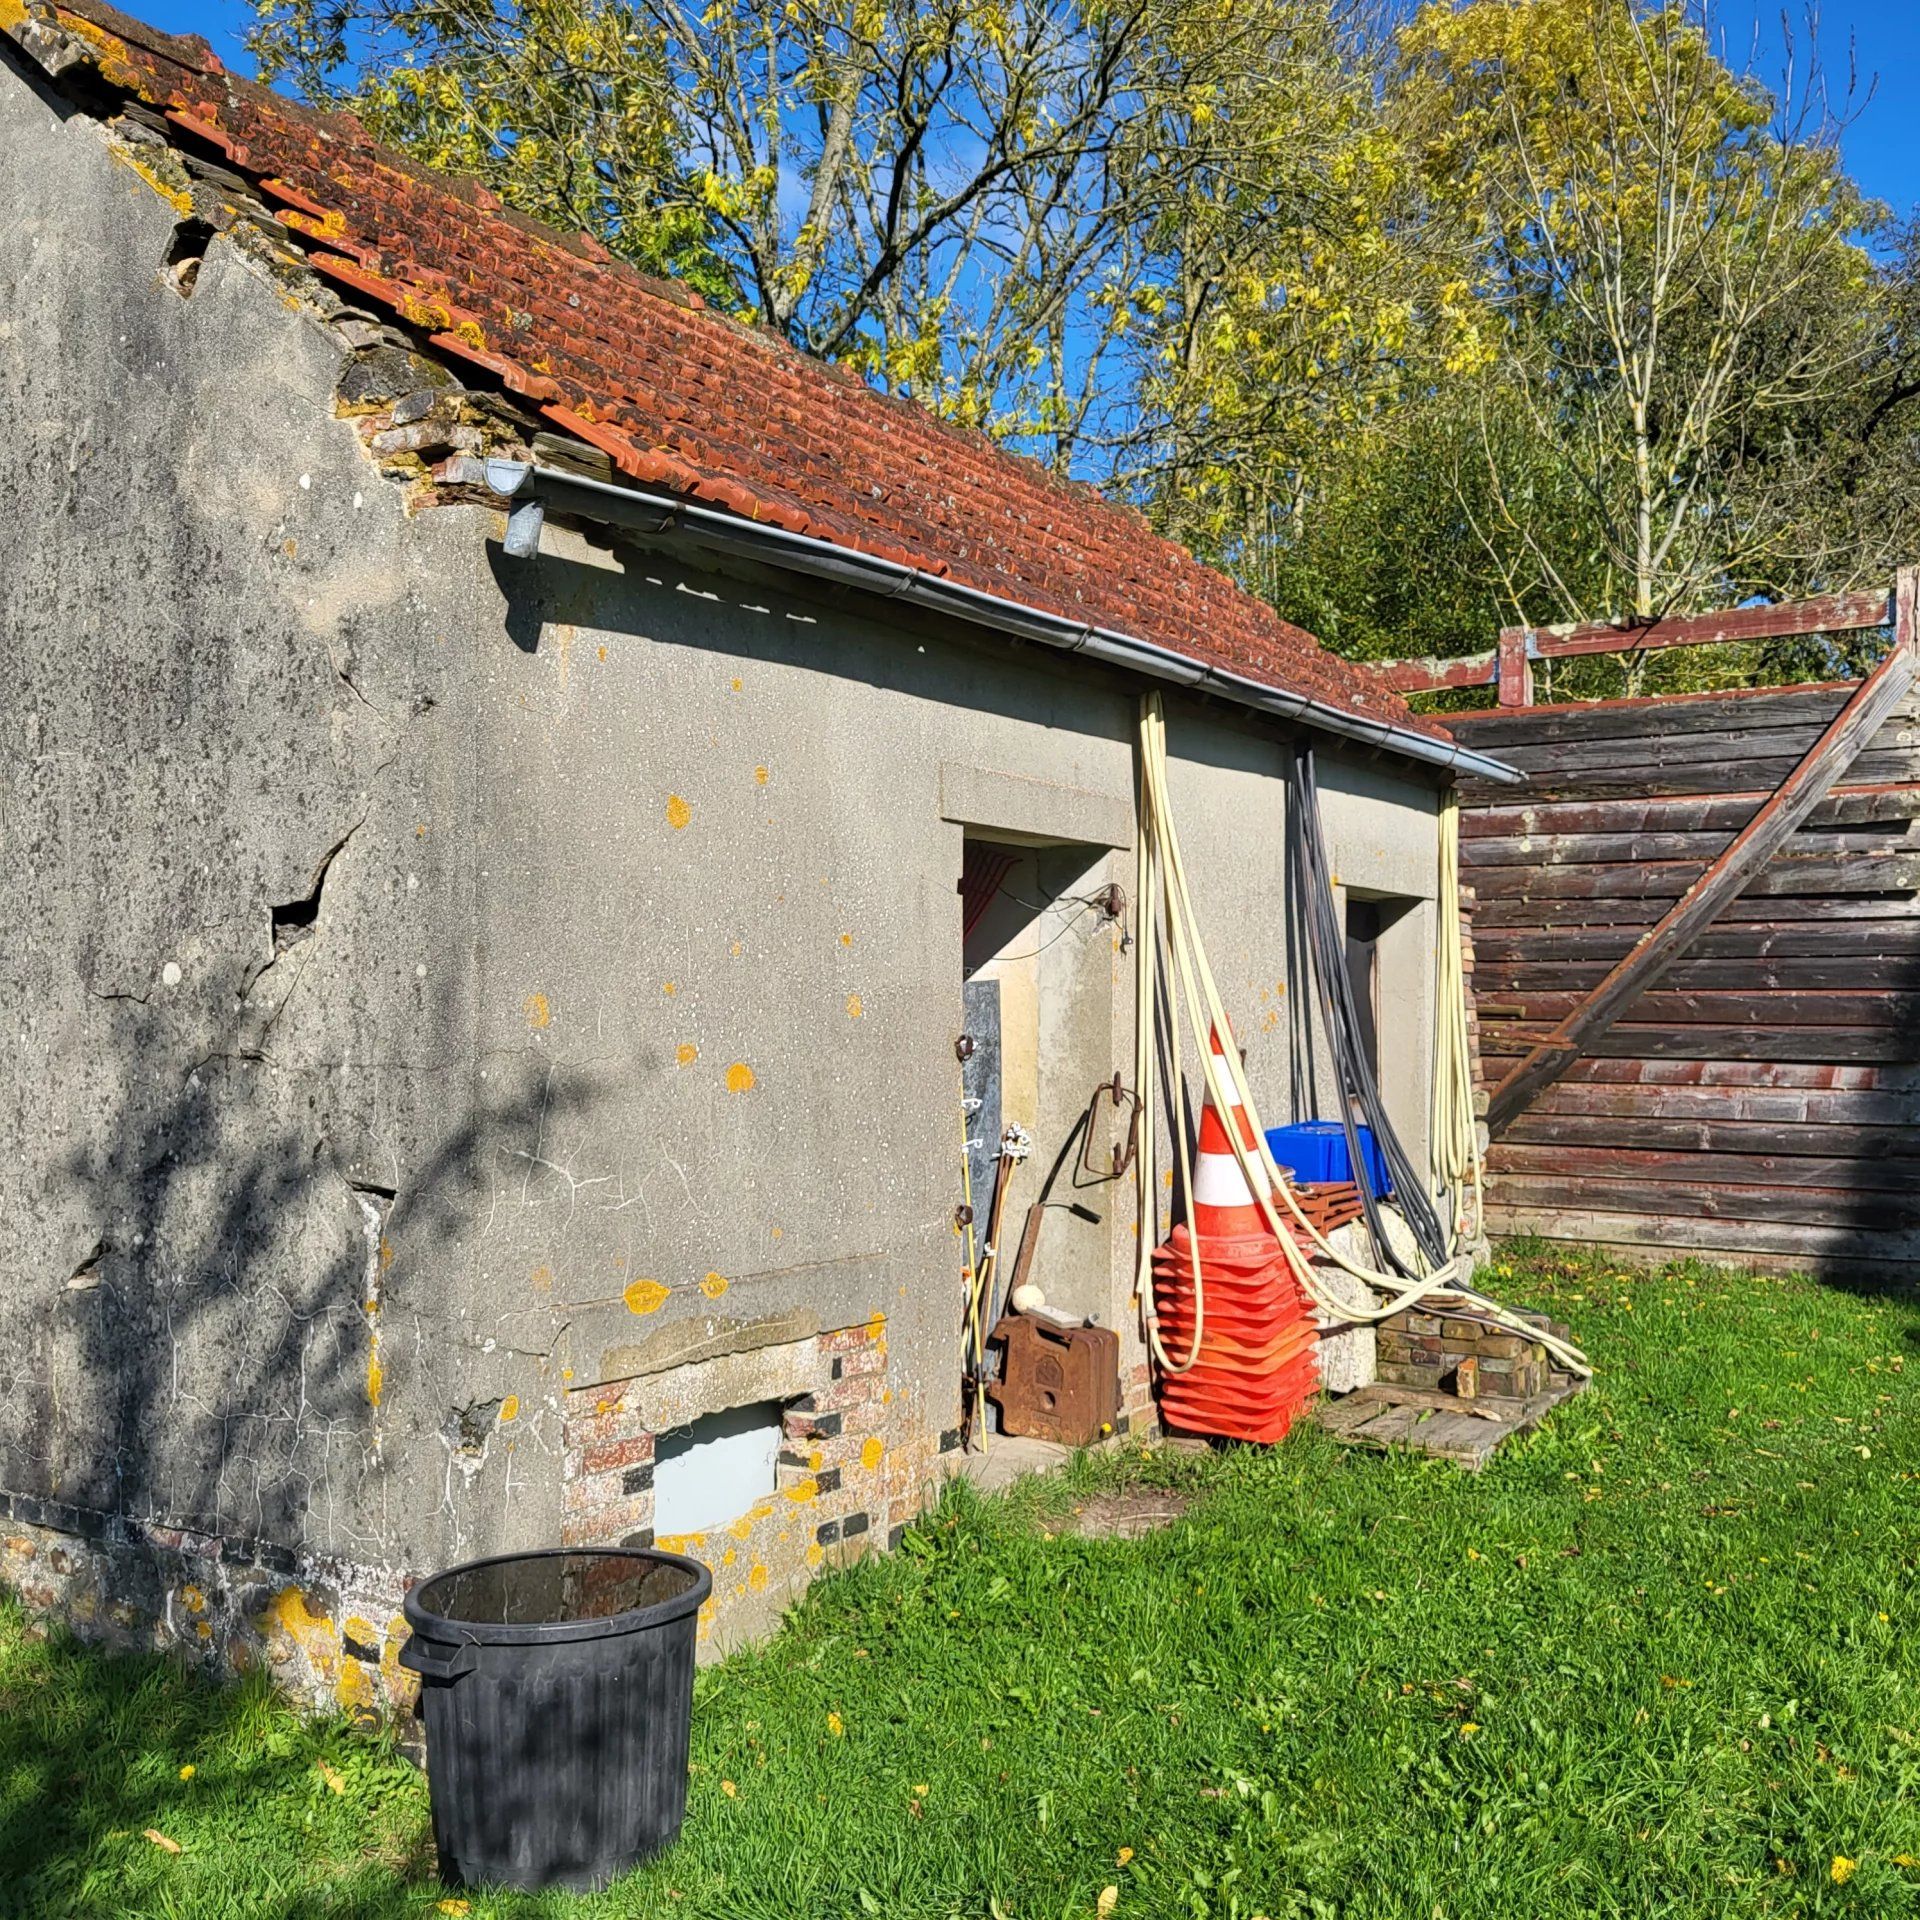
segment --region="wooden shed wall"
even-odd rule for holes
[[[1920,1258],[1920,721],[1910,695],[1802,827],[1691,948],[1566,1074],[1495,1135],[1491,1155],[1491,1230],[1767,1264],[1887,1271]],[[1457,715],[1448,722],[1462,742],[1529,771],[1528,789],[1463,788],[1462,880],[1472,891],[1474,987],[1484,1083],[1492,1087],[1670,907],[1790,771],[1838,712],[1853,687],[1823,686]]]

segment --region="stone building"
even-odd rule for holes
[[[1131,1050],[1132,739],[1142,688],[1165,688],[1183,833],[1217,964],[1274,1115],[1286,1097],[1279,772],[1293,738],[1314,731],[1341,883],[1374,909],[1388,1099],[1420,1151],[1431,1016],[1436,794],[1467,754],[1129,513],[815,363],[456,181],[435,177],[104,6],[0,3],[0,606],[11,667],[0,695],[0,912],[9,1070],[0,1115],[0,1508],[8,1584],[92,1630],[271,1666],[303,1692],[371,1704],[391,1686],[407,1579],[492,1550],[675,1533],[714,1566],[710,1646],[762,1629],[817,1569],[886,1542],[936,1492],[957,1428],[962,981],[999,981],[1002,1102],[1046,1155]],[[1131,1293],[1133,1204],[1123,1185],[1049,1217],[1046,1290],[1122,1332],[1126,1415],[1152,1413]]]

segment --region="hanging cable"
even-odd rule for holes
[[[1344,934],[1335,911],[1331,865],[1327,857],[1312,746],[1305,744],[1297,749],[1288,770],[1287,821],[1289,918],[1303,929],[1302,943],[1315,983],[1333,1066],[1338,1109],[1369,1232],[1389,1267],[1408,1277],[1445,1261],[1451,1240],[1387,1114],[1365,1040],[1344,955]],[[1386,1230],[1372,1166],[1359,1138],[1362,1123],[1368,1130],[1397,1197],[1396,1210],[1409,1228],[1419,1255],[1416,1264],[1403,1259]]]

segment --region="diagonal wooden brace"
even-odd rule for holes
[[[1865,680],[1783,783],[1691,887],[1589,994],[1501,1080],[1490,1097],[1487,1115],[1490,1131],[1496,1134],[1550,1086],[1672,966],[1765,865],[1851,765],[1911,687],[1915,678],[1916,591],[1920,570],[1902,569],[1894,595],[1894,644],[1889,654]]]

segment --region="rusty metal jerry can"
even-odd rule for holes
[[[1113,1330],[1091,1326],[1062,1327],[1028,1314],[1012,1313],[999,1320],[989,1339],[1002,1350],[1001,1377],[987,1384],[986,1393],[1000,1411],[1001,1432],[1014,1436],[1036,1437],[1071,1446],[1089,1446],[1114,1433],[1119,1411],[1119,1338]]]

